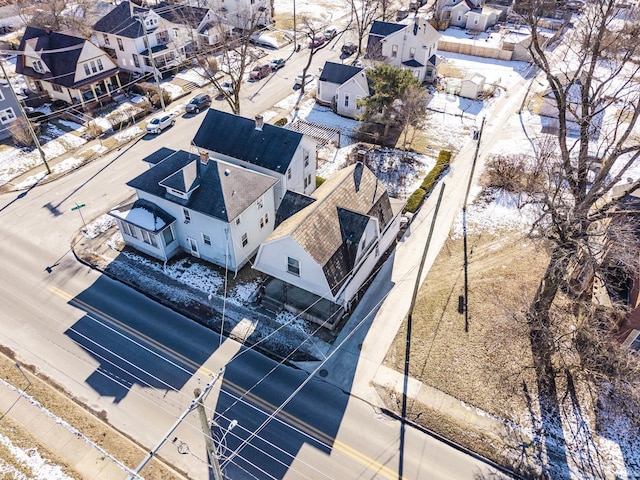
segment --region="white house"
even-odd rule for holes
[[[186,59],[187,52],[197,47],[197,30],[213,18],[213,14],[208,9],[189,7],[177,4],[162,4],[154,9],[142,7],[128,1],[123,1],[98,21],[94,26],[97,43],[114,58],[120,68],[136,73],[153,73],[152,59],[160,72],[177,65]]]
[[[403,206],[390,200],[385,188],[365,165],[359,162],[334,174],[310,196],[288,192],[278,210],[275,229],[259,248],[253,267],[273,277],[262,291],[262,299],[330,328],[334,328],[344,312],[349,311],[380,258],[393,242],[399,230],[399,215]],[[322,306],[314,312],[313,306]]]
[[[262,117],[256,117],[255,121],[213,109],[209,109],[192,142],[199,152],[207,154],[212,158],[229,162],[273,177],[278,180],[276,187],[276,207],[279,206],[286,191],[290,190],[308,195],[314,191],[316,186],[316,141],[307,135],[280,127],[264,123]]]
[[[325,62],[324,66],[318,80],[316,94],[316,101],[321,104],[332,106],[335,112],[346,117],[354,118],[358,115],[362,113],[362,108],[358,107],[357,100],[370,96],[369,87],[364,68],[331,62]]]
[[[207,155],[198,156],[184,151],[173,151],[164,147],[161,152],[167,156],[153,165],[146,171],[128,183],[136,192],[138,199],[133,203],[115,208],[109,213],[116,219],[124,240],[129,245],[153,257],[166,261],[181,250],[199,258],[237,272],[255,252],[260,244],[273,230],[276,209],[274,190],[277,180],[273,177],[219,160],[210,159]]]
[[[18,50],[24,53],[17,55],[16,72],[24,76],[32,91],[45,93],[53,100],[59,99],[71,103],[76,103],[83,107],[98,103],[108,103],[111,97],[121,86],[118,74],[119,70],[107,53],[83,38],[28,26],[25,30]]]
[[[416,78],[423,82],[433,82],[436,78],[439,61],[437,55],[437,47],[440,34],[423,18],[416,16],[409,24],[404,24],[376,21],[372,24],[368,38],[366,58],[383,62],[395,67],[411,70]]]
[[[11,91],[12,87],[10,83],[2,80],[0,80],[0,140],[7,138],[11,136],[11,131],[10,127],[11,123],[18,119],[22,114],[15,97]]]
[[[200,6],[205,3],[211,7],[220,23],[230,25],[234,27],[247,30],[257,27],[261,28],[273,25],[271,5],[271,0],[211,0],[207,3],[202,0],[191,0],[191,4]]]

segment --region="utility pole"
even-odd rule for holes
[[[204,396],[206,396],[224,372],[224,368],[221,368],[217,375],[213,376],[212,380],[206,385],[200,395],[194,399],[184,412],[178,417],[177,421],[173,424],[165,435],[151,451],[147,455],[129,477],[129,480],[134,480],[139,477],[139,473],[144,467],[153,457],[170,436],[187,416],[196,406],[200,402]]]
[[[41,147],[40,143],[28,117],[17,95],[11,86],[9,77],[7,76],[4,65],[4,60],[0,60],[0,67],[2,70],[3,75],[9,85],[9,89],[14,99],[17,104],[22,116],[26,121],[27,127],[30,134],[36,146],[42,160],[42,161],[46,168],[47,174],[51,174],[51,170],[47,161],[44,153]]]
[[[293,26],[294,46],[294,52],[298,51],[297,50],[297,42],[296,21],[296,0],[293,0]]]
[[[213,470],[214,480],[223,480],[222,472],[219,463],[216,450],[213,441],[211,431],[211,427],[208,421],[203,401],[203,396],[200,388],[194,388],[194,394],[197,400],[197,407],[202,428],[204,434],[207,453]]]
[[[479,131],[474,133],[474,138],[477,142],[470,173],[462,210],[463,216],[463,233],[464,267],[464,302],[465,328],[465,332],[468,332],[469,328],[468,307],[468,256],[466,211],[468,198],[472,184],[473,175],[475,169],[481,141],[483,129],[485,122],[485,117],[483,117]]]
[[[144,18],[139,14],[135,16],[141,24],[145,38],[147,48],[147,52],[149,53],[150,62],[153,69],[153,72],[158,90],[159,95],[162,109],[164,111],[166,111],[163,95],[160,85],[160,76],[153,55]]]

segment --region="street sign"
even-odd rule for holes
[[[86,205],[84,204],[76,204],[76,206],[71,208],[71,211],[79,210],[79,209],[84,207]]]

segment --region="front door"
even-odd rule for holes
[[[190,249],[190,253],[194,256],[199,258],[199,254],[198,247],[196,240],[192,238],[187,238],[189,245]]]

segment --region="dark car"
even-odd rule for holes
[[[284,67],[286,62],[285,59],[279,58],[277,59],[273,59],[270,63],[271,69],[274,71],[279,70],[279,69]]]
[[[249,76],[251,80],[259,80],[268,76],[271,71],[271,67],[268,65],[260,65],[255,67],[253,67],[255,68],[251,71]]]
[[[57,111],[65,109],[71,105],[67,102],[63,100],[59,99],[55,100],[51,103],[51,110],[53,111]]]
[[[186,113],[198,113],[202,110],[210,107],[211,103],[211,97],[207,94],[198,94],[189,101],[186,106]]]
[[[343,45],[341,49],[342,54],[349,56],[356,52],[357,51],[357,47],[354,43],[348,42]]]

